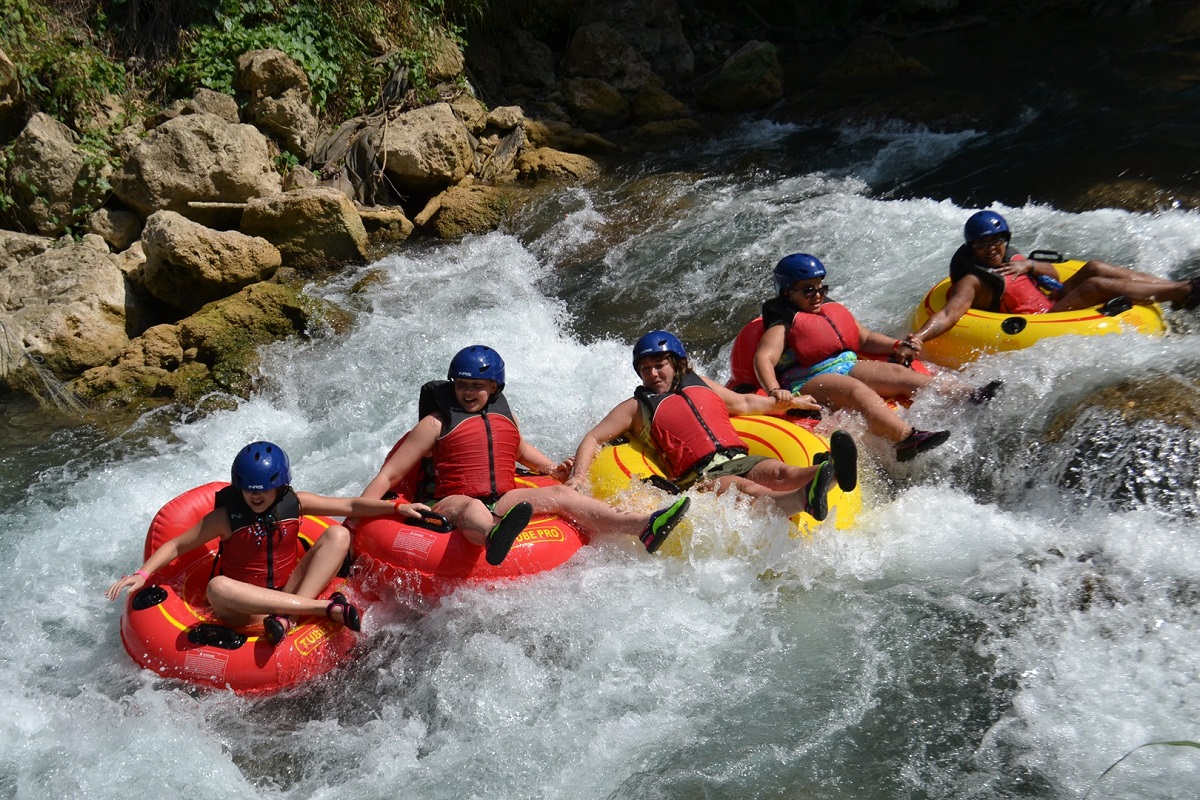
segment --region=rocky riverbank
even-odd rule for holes
[[[425,78],[437,89],[434,102],[419,101],[402,68],[393,73],[374,112],[336,123],[318,118],[308,76],[296,61],[279,50],[249,50],[236,61],[235,96],[204,89],[124,128],[114,140],[115,166],[95,157],[76,129],[25,104],[17,68],[0,52],[0,128],[14,131],[5,148],[5,183],[13,199],[12,230],[0,231],[0,377],[4,388],[45,398],[48,376],[85,405],[102,408],[174,401],[189,405],[213,391],[244,395],[254,384],[256,347],[270,340],[348,326],[349,313],[324,306],[299,292],[303,282],[402,247],[413,237],[451,239],[498,228],[541,186],[592,179],[615,157],[704,135],[745,114],[823,124],[872,119],[898,119],[939,129],[1002,130],[1031,103],[1028,90],[1045,85],[1024,66],[988,64],[982,47],[1032,24],[1018,15],[985,18],[955,3],[909,3],[914,11],[840,26],[733,17],[692,2],[653,1],[569,5],[569,26],[540,37],[500,16],[488,20],[464,51],[447,35],[427,62]],[[1164,80],[1200,38],[1200,16],[1179,4],[1099,4],[1075,32],[1134,20],[1143,32],[1125,48],[1144,53],[1162,25],[1169,25],[1179,57],[1156,73]],[[1187,185],[1163,186],[1152,179],[1089,187],[1078,201],[1146,209],[1158,204],[1200,205]],[[1131,81],[1126,60],[1108,70]],[[1109,66],[1117,56],[1094,50]],[[1102,30],[1095,40],[1117,41]],[[984,79],[1003,75],[998,88]],[[1176,81],[1191,81],[1181,67]]]

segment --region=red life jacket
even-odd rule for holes
[[[795,365],[807,368],[847,351],[858,351],[860,344],[858,324],[852,314],[843,306],[837,303],[827,302],[822,304],[817,312],[795,312],[787,334],[787,349],[795,354]]]
[[[726,385],[730,389],[743,393],[751,393],[761,388],[754,367],[754,359],[757,348],[765,332],[763,318],[759,316],[745,325],[734,340],[730,358],[731,376]]]
[[[1006,275],[1005,279],[1004,290],[998,309],[1003,313],[1016,314],[1035,314],[1046,313],[1052,309],[1053,303],[1029,275]]]
[[[1053,306],[1053,302],[1041,290],[1031,276],[1002,276],[976,261],[973,250],[969,244],[963,244],[951,259],[950,276],[953,283],[967,275],[975,275],[986,286],[991,289],[992,297],[990,304],[984,310],[996,313],[1023,314],[1047,313]],[[1024,256],[1006,247],[1004,261],[1024,260]]]
[[[749,449],[733,427],[724,401],[695,374],[689,372],[680,380],[677,388],[664,394],[652,394],[644,387],[638,387],[634,392],[653,443],[667,463],[674,481],[703,468],[716,454],[745,455]]]
[[[516,487],[515,470],[521,443],[521,435],[502,392],[497,392],[480,412],[467,412],[458,405],[451,381],[435,381],[422,387],[421,403],[431,403],[434,407],[427,411],[419,408],[419,416],[423,417],[428,413],[440,413],[444,427],[433,448],[434,498],[439,499],[455,494],[467,495],[490,503]]]
[[[250,584],[271,589],[283,589],[297,562],[297,541],[300,528],[301,507],[297,497],[290,487],[282,487],[274,505],[261,514],[255,514],[245,502],[241,490],[231,486],[217,492],[215,507],[227,510],[232,534],[220,543],[213,572]]]

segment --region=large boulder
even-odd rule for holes
[[[433,199],[413,223],[433,232],[440,238],[446,240],[458,239],[467,234],[482,234],[498,229],[510,211],[513,198],[511,191],[500,187],[479,184],[453,186]]]
[[[829,87],[848,91],[877,90],[885,86],[892,86],[899,82],[931,76],[931,71],[917,59],[902,55],[890,40],[882,36],[867,35],[856,38],[844,52],[831,62],[819,75],[819,81]]]
[[[242,221],[242,230],[248,234],[261,237],[278,248],[286,266],[306,270],[317,270],[348,263],[365,263],[368,259],[368,237],[361,218],[350,199],[343,192],[327,187],[316,187],[253,200],[247,205]]]
[[[52,248],[0,271],[0,317],[4,320],[10,347],[14,343],[26,353],[39,358],[44,367],[60,378],[73,376],[90,367],[105,363],[122,351],[129,342],[126,330],[126,307],[129,299],[123,274],[110,257],[102,242],[86,241]]]
[[[115,195],[145,219],[158,210],[170,210],[206,225],[227,225],[230,217],[226,209],[206,207],[204,203],[240,203],[256,197],[278,194],[281,190],[281,176],[274,170],[270,144],[266,137],[251,124],[231,124],[212,114],[199,113],[177,117],[150,131],[140,144],[132,150],[112,181]]]
[[[90,232],[102,237],[113,252],[120,252],[127,249],[140,238],[143,226],[141,219],[132,212],[106,208],[101,208],[87,216],[87,227]]]
[[[51,248],[56,240],[50,238],[0,229],[0,274],[22,261],[33,257]]]
[[[556,81],[555,64],[556,58],[550,47],[526,30],[507,28],[494,31],[488,37],[478,36],[472,38],[468,53],[472,76],[478,79],[485,88],[496,90],[506,87],[540,90],[552,87]]]
[[[562,82],[561,87],[567,105],[575,119],[586,128],[594,130],[610,130],[622,127],[629,121],[631,111],[630,102],[614,87],[601,79],[584,77],[568,79]]]
[[[462,180],[475,167],[470,134],[448,103],[439,103],[401,113],[384,128],[380,149],[385,173],[400,194],[431,195]]]
[[[188,114],[207,113],[219,117],[232,124],[240,123],[240,115],[237,102],[233,97],[201,86],[195,90],[192,98],[175,100],[157,119],[156,124],[161,124],[169,119]]]
[[[0,136],[6,136],[9,128],[13,125],[23,104],[23,94],[17,68],[4,51],[0,49]]]
[[[313,106],[309,81],[302,67],[284,52],[273,49],[248,51],[238,58],[234,87],[249,96],[245,106],[246,119],[277,138],[284,149],[303,160],[312,155],[318,132],[318,122]]]
[[[465,64],[463,53],[457,44],[439,28],[434,27],[429,32],[429,40],[426,46],[427,56],[424,63],[426,78],[431,84],[452,83],[462,75]]]
[[[153,326],[129,344],[113,363],[89,370],[68,387],[78,396],[110,404],[126,404],[144,398],[155,400],[169,399],[192,406],[216,391],[245,395],[254,388],[258,375],[260,346],[294,335],[304,335],[315,321],[341,331],[349,324],[349,315],[340,309],[307,296],[294,287],[266,282],[250,285],[234,295],[209,304],[177,324]]]
[[[520,178],[527,180],[565,180],[569,181],[584,180],[595,176],[600,170],[599,164],[587,156],[559,151],[546,147],[523,150],[517,159],[516,165]]]
[[[57,235],[81,221],[84,216],[103,202],[105,192],[101,181],[109,176],[111,169],[102,161],[91,157],[78,143],[78,137],[66,126],[46,114],[39,112],[33,116],[12,145],[8,180],[19,217],[42,235]]]
[[[563,61],[564,73],[570,77],[582,77],[599,79],[619,90],[637,90],[656,80],[651,68],[625,36],[607,24],[595,23],[578,28],[571,39]]]
[[[683,32],[678,0],[608,0],[602,3],[580,4],[575,8],[579,25],[603,23],[618,31],[649,64],[654,72],[672,82],[678,82],[691,76],[694,66],[694,55]]]
[[[234,231],[220,231],[208,228],[171,211],[161,211],[149,216],[141,238],[146,258],[141,270],[141,287],[160,301],[187,312],[195,311],[208,302],[230,295],[248,285],[269,278],[282,263],[281,253],[268,240]]]
[[[783,72],[776,46],[767,42],[751,41],[727,59],[720,71],[715,77],[702,87],[697,97],[698,103],[710,109],[727,112],[760,108],[776,102],[783,97]]]

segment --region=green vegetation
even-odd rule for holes
[[[460,42],[464,24],[482,17],[488,0],[160,0],[151,3],[144,0],[0,0],[0,45],[17,66],[32,109],[46,112],[79,130],[85,123],[87,109],[114,95],[123,99],[126,107],[164,105],[203,86],[232,95],[237,56],[249,50],[272,47],[290,54],[307,72],[316,106],[324,113],[340,120],[372,109],[389,74],[399,63],[409,67],[409,80],[419,94],[431,91],[423,77],[438,35]]]

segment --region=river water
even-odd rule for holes
[[[792,540],[785,521],[751,511],[732,497],[695,496],[691,528],[671,555],[649,557],[627,538],[603,535],[560,570],[525,580],[456,592],[435,606],[400,597],[367,610],[360,655],[342,670],[282,696],[251,700],[162,681],[132,665],[118,639],[119,608],[102,597],[106,585],[138,564],[145,529],[156,508],[183,490],[223,476],[240,446],[260,437],[285,446],[302,490],[356,494],[415,417],[418,385],[443,374],[451,354],[472,342],[493,345],[508,361],[508,393],[527,436],[553,457],[569,455],[582,433],[633,389],[629,344],[649,327],[677,330],[705,373],[724,378],[729,341],[771,291],[770,267],[786,252],[811,251],[826,261],[833,293],[873,329],[902,334],[910,308],[944,272],[969,210],[947,200],[894,198],[876,190],[931,170],[979,138],[891,128],[822,131],[758,121],[732,131],[715,144],[662,154],[594,186],[556,190],[522,213],[507,231],[394,254],[310,291],[358,310],[360,323],[349,335],[266,347],[261,391],[230,409],[201,414],[164,409],[119,432],[8,406],[0,465],[0,584],[7,590],[0,622],[0,797],[113,799],[134,792],[165,798],[941,798],[1080,798],[1104,769],[1133,747],[1156,740],[1199,739],[1200,539],[1200,433],[1185,426],[1078,404],[1113,385],[1181,386],[1200,378],[1196,316],[1174,313],[1171,336],[1062,339],[969,366],[967,380],[1007,382],[990,408],[960,407],[931,392],[904,413],[918,427],[954,430],[945,447],[903,466],[853,418],[827,419],[861,437],[864,509],[854,529]],[[1033,204],[1004,207],[1019,244],[1136,265],[1158,275],[1195,275],[1200,257],[1200,214],[1071,213]],[[1200,794],[1200,756],[1186,747],[1144,748],[1103,779],[1092,797],[1182,798]]]

